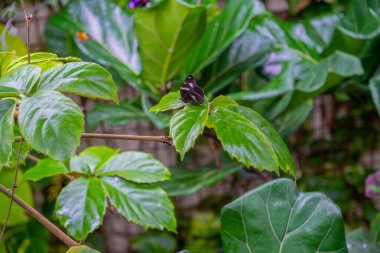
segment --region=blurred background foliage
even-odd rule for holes
[[[253,108],[263,114],[285,138],[297,165],[297,183],[301,190],[323,192],[337,203],[342,210],[349,233],[347,237],[350,252],[378,252],[376,232],[379,228],[379,217],[375,217],[380,207],[379,194],[365,197],[366,177],[380,169],[380,78],[379,71],[380,53],[380,2],[376,0],[292,0],[284,1],[268,0],[262,2],[266,9],[255,8],[248,21],[240,27],[226,24],[228,19],[237,20],[240,14],[223,11],[229,8],[240,11],[245,7],[234,6],[234,1],[185,1],[193,4],[201,2],[207,14],[199,18],[196,28],[190,33],[193,45],[185,46],[168,73],[152,68],[151,72],[141,67],[141,62],[149,63],[143,52],[138,55],[135,35],[149,52],[151,35],[139,35],[139,24],[133,25],[135,15],[147,20],[144,11],[127,9],[128,0],[100,1],[77,1],[51,0],[28,2],[35,17],[32,29],[32,51],[51,51],[62,56],[70,55],[97,62],[107,67],[113,74],[124,100],[119,106],[100,101],[90,105],[86,115],[88,128],[102,131],[108,127],[126,127],[137,121],[146,122],[158,129],[166,129],[170,118],[168,114],[153,115],[147,111],[162,95],[179,86],[185,75],[193,73],[210,98],[221,94],[230,96],[241,104]],[[195,150],[186,157],[180,168],[176,161],[163,161],[173,166],[173,181],[162,185],[175,198],[179,235],[155,231],[145,232],[129,223],[127,231],[109,230],[107,220],[100,230],[90,236],[87,241],[93,247],[103,252],[111,250],[113,244],[120,243],[120,252],[175,252],[183,248],[196,253],[223,252],[220,236],[220,211],[223,206],[250,189],[277,176],[269,173],[249,170],[230,161],[220,149],[219,144],[206,132]],[[26,217],[20,208],[14,207],[5,240],[0,243],[0,252],[65,252],[65,247],[36,222]],[[0,29],[2,49],[15,50],[18,55],[24,55],[27,49],[19,36],[25,36],[22,11],[16,1],[5,0],[0,3],[2,24]],[[24,182],[16,192],[52,220],[56,219],[53,212],[55,200],[61,188],[68,182],[59,177],[31,184]],[[214,43],[212,50],[218,50],[211,59],[202,59],[190,51],[210,43],[205,35],[214,23],[220,23],[230,35]],[[10,169],[2,169],[0,177],[2,183],[9,186],[12,174]],[[82,41],[77,32],[86,32],[90,41]],[[8,206],[8,200],[0,195],[0,206]],[[0,223],[5,219],[5,208],[0,208]],[[35,164],[29,158],[22,167],[27,168]],[[153,72],[162,74],[162,78],[155,81]],[[119,241],[128,239],[132,242],[126,245]],[[88,108],[85,101],[81,100],[82,106]],[[109,220],[115,219],[111,211]],[[153,1],[153,7],[160,1]]]

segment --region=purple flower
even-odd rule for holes
[[[378,171],[374,173],[369,175],[366,180],[365,187],[365,196],[372,199],[378,197],[380,197],[380,170],[378,170]]]
[[[128,5],[128,8],[133,9],[137,7],[150,7],[151,5],[150,0],[131,0]]]

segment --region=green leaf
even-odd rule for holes
[[[142,74],[143,79],[149,80],[156,86],[163,87],[166,81],[181,73],[184,63],[188,56],[192,56],[189,51],[199,39],[203,33],[206,22],[206,10],[204,6],[197,5],[189,5],[182,1],[174,0],[167,0],[160,3],[153,8],[136,10],[136,35],[140,42],[139,50],[144,68]]]
[[[227,205],[222,209],[221,226],[221,231],[224,249],[227,252],[252,253],[250,252],[261,253],[328,252],[347,253],[343,218],[340,209],[326,196],[320,193],[305,193],[299,192],[294,188],[295,183],[288,179],[280,179],[268,183],[254,190],[247,193],[238,199]]]
[[[237,0],[233,1],[228,1],[220,15],[217,17],[207,25],[204,35],[201,40],[191,52],[188,61],[185,68],[187,73],[196,73],[214,61],[231,43],[245,31],[253,17],[259,15],[265,11],[262,2],[255,0]]]
[[[81,245],[83,246],[75,246],[70,248],[66,253],[100,253],[100,252],[91,248],[90,248],[87,246]]]
[[[347,246],[349,253],[375,253],[380,252],[380,246],[370,238],[368,238],[368,233],[363,230],[365,229],[361,228],[356,229],[356,230],[348,232],[346,237],[347,239]]]
[[[51,69],[45,72],[41,76],[41,78],[36,90],[54,90],[62,92],[77,94],[85,97],[105,99],[106,100],[111,100],[118,103],[117,90],[117,85],[113,82],[111,74],[106,70],[97,64],[84,62],[79,62],[75,63],[68,63]]]
[[[151,102],[148,97],[143,95],[141,98],[141,102],[143,109],[144,112],[151,122],[159,129],[167,128],[169,124],[170,118],[171,120],[171,115],[163,113],[153,113],[149,111],[152,106],[153,106]]]
[[[202,133],[208,119],[208,115],[209,111],[208,106],[204,107],[205,106],[193,105],[188,105],[183,109],[179,111],[174,115],[169,124],[170,129],[170,133],[169,133],[173,140],[176,149],[180,154],[182,160],[187,152],[194,146],[195,142],[198,137]]]
[[[133,121],[145,121],[149,119],[145,113],[139,108],[125,101],[119,105],[103,104],[96,104],[94,108],[87,113],[86,117],[86,121],[90,129],[94,130],[99,126],[101,122],[105,121],[109,124],[113,126],[123,126],[128,124]]]
[[[37,163],[35,166],[27,170],[21,180],[21,182],[28,180],[33,181],[38,181],[44,178],[62,174],[67,174],[68,170],[64,163],[60,161],[57,161],[51,158],[45,158]]]
[[[237,113],[243,116],[253,123],[258,129],[260,129],[267,139],[271,144],[276,154],[278,162],[280,169],[287,173],[291,173],[294,177],[296,172],[295,169],[295,165],[292,156],[282,138],[266,119],[260,115],[260,114],[249,108],[240,106],[230,106],[228,109]]]
[[[79,107],[70,99],[55,91],[38,91],[33,96],[22,99],[20,106],[19,119],[20,129],[25,140],[36,150],[48,155],[57,160],[65,160],[74,154],[76,148],[80,142],[80,135],[84,128],[84,122],[83,115]]]
[[[374,219],[373,218],[370,224],[370,229],[369,234],[373,241],[379,244],[380,242],[380,213],[377,213],[377,214]]]
[[[186,104],[182,101],[181,96],[179,91],[175,92],[171,92],[165,95],[159,102],[159,103],[151,108],[150,107],[150,112],[154,112],[156,113],[179,108],[185,106]]]
[[[102,183],[112,204],[115,206],[119,213],[123,215],[127,219],[146,228],[168,229],[169,231],[176,232],[176,221],[174,215],[173,206],[166,194],[159,186],[136,184],[117,177],[101,177]]]
[[[222,95],[220,96],[219,96],[212,101],[210,105],[210,110],[212,110],[219,107],[227,107],[233,105],[238,105],[235,101],[229,98]]]
[[[90,175],[95,174],[96,171],[111,158],[118,154],[119,149],[112,149],[108,147],[104,146],[95,146],[88,148],[83,151],[77,156],[72,157],[70,160],[70,171],[75,172],[82,173]]]
[[[280,73],[272,80],[268,83],[261,89],[258,91],[251,92],[249,91],[245,91],[230,94],[227,96],[235,100],[242,101],[255,101],[272,98],[275,98],[293,90],[294,88],[294,78],[290,64],[285,64],[282,69]]]
[[[171,169],[172,177],[172,181],[164,182],[160,184],[165,190],[169,196],[177,196],[188,195],[193,193],[203,188],[211,186],[224,179],[228,176],[239,171],[243,169],[244,165],[234,164],[228,164],[221,168],[217,168],[213,165],[200,168],[189,169],[185,168],[175,168]]]
[[[13,116],[16,105],[16,101],[11,99],[4,99],[0,101],[0,132],[1,136],[0,155],[0,171],[2,166],[6,164],[9,160],[11,156],[12,150],[12,145],[14,137],[13,128],[14,123]]]
[[[274,172],[278,173],[278,166],[279,166],[276,154],[271,144],[263,132],[255,125],[241,115],[227,108],[219,107],[211,111],[210,119],[211,125],[215,130],[218,138],[221,142],[224,150],[226,150],[229,155],[248,167],[253,167],[262,170],[274,171]]]
[[[25,210],[16,204],[13,204],[12,208],[8,223],[8,226],[14,226],[26,223],[29,218],[27,214],[26,216]],[[18,186],[15,191],[15,194],[21,198],[27,203],[33,207],[34,206],[33,195],[32,189],[28,183],[23,184]],[[0,172],[0,184],[4,185],[6,188],[11,189],[13,184],[15,173],[14,175],[14,170],[5,169]],[[5,219],[7,215],[9,204],[10,206],[10,199],[5,194],[0,194],[0,224],[4,224]],[[18,171],[17,180],[19,181],[23,175],[23,171]]]
[[[0,99],[3,98],[14,97],[18,97],[19,95],[19,93],[17,89],[11,87],[1,86],[0,87]]]
[[[343,52],[336,51],[335,53],[324,59],[317,65],[313,66],[305,71],[303,78],[297,85],[297,89],[303,92],[308,93],[319,94],[335,85],[339,84],[345,77],[360,75],[364,73],[364,71],[360,61],[357,57]]]
[[[57,57],[59,56],[53,53],[41,52],[37,52],[35,53],[31,53],[30,56],[30,64],[36,65],[37,66],[41,68],[43,72],[51,68],[70,62],[76,62],[81,61],[81,59],[74,57]],[[26,65],[29,65],[28,60],[28,55],[23,55],[25,56],[18,57],[13,60],[10,66],[8,71],[12,71]]]
[[[284,137],[288,136],[296,130],[297,130],[300,125],[307,119],[311,112],[313,108],[313,100],[310,99],[296,107],[292,108],[290,108],[281,113],[281,115],[279,116],[272,122],[275,127],[275,129],[279,132],[282,137]]]
[[[135,182],[140,183],[152,183],[160,181],[170,180],[170,172],[167,167],[157,160],[151,155],[143,152],[134,152],[130,151],[119,154],[112,157],[95,172],[99,176],[118,176],[125,179]]]
[[[219,56],[215,62],[202,71],[202,78],[201,82],[203,87],[207,94],[214,94],[233,82],[243,71],[250,67],[256,67],[262,65],[272,48],[271,42],[259,36],[257,33],[247,30],[238,38]]]
[[[4,76],[6,74],[9,67],[12,61],[16,55],[16,53],[15,51],[12,51],[8,52],[0,52],[0,77]]]
[[[93,178],[81,177],[81,178],[73,181],[64,188],[57,199],[56,208],[57,215],[60,222],[75,239],[85,239],[90,232],[92,232],[101,225],[104,216],[106,211],[107,202],[106,201],[106,196],[99,179]]]
[[[48,21],[47,30],[48,34],[52,34],[52,31],[60,35],[65,32],[69,34],[68,38],[74,43],[74,47],[79,48],[82,54],[91,59],[103,65],[112,67],[128,76],[129,78],[138,74],[141,70],[141,62],[137,51],[138,43],[134,33],[134,18],[133,14],[109,1],[76,0],[70,1],[62,11],[57,14],[52,16]],[[47,43],[52,50],[56,47],[56,43],[55,37],[47,36]],[[82,41],[77,37],[78,32],[83,32],[87,34],[89,38],[87,41]]]
[[[372,99],[375,105],[379,115],[380,115],[380,75],[377,75],[372,78],[371,78],[369,82],[369,86],[372,97]]]
[[[3,76],[0,80],[0,86],[10,87],[16,89],[20,92],[25,94],[29,94],[32,90],[34,86],[37,82],[39,78],[41,73],[41,69],[37,66],[33,65],[26,65],[28,66],[23,66],[12,71],[7,73],[7,75]]]
[[[161,253],[174,253],[177,247],[177,242],[176,238],[172,235],[164,232],[153,231],[146,233],[134,237],[131,241],[132,248],[137,252],[142,253],[150,253],[154,252]]]
[[[17,53],[17,55],[23,55],[27,53],[27,49],[25,44],[23,40],[20,36],[15,35],[11,33],[9,27],[8,30],[4,33],[6,34],[3,34],[5,26],[2,24],[0,24],[0,34],[2,34],[2,36],[6,36],[0,41],[0,47],[1,51],[11,51],[15,50]]]

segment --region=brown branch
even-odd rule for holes
[[[63,232],[55,225],[47,219],[40,213],[20,198],[16,195],[13,195],[14,201],[27,212],[27,213],[38,221],[47,229],[58,238],[68,246],[68,247],[79,246],[80,244],[72,239],[67,235]],[[11,191],[4,186],[0,184],[0,191],[6,195],[10,198],[12,198],[12,194]]]
[[[24,12],[25,18],[27,29],[27,44],[28,60],[28,64],[30,64],[30,24],[32,20],[32,14],[28,12],[28,10],[23,0],[21,0],[21,4]]]
[[[149,141],[160,142],[165,143],[171,145],[171,138],[167,136],[148,136],[132,135],[112,134],[92,133],[82,133],[81,137],[83,138],[87,138],[106,139],[112,139],[131,140]]]
[[[169,145],[172,145],[171,141],[173,140],[168,136],[149,136],[133,135],[113,134],[93,133],[82,133],[80,138],[84,138],[105,139],[113,139],[128,140],[147,141],[160,142],[165,143]],[[22,140],[22,136],[16,136],[14,139],[15,142]]]
[[[17,180],[19,165],[19,160],[21,151],[22,143],[22,138],[19,143],[19,145],[17,155],[15,171],[14,180],[13,179],[12,189],[11,193],[10,202],[7,215],[6,217],[2,231],[0,235],[0,242],[3,237],[8,223],[11,211],[14,198],[14,194],[15,190],[17,187]]]

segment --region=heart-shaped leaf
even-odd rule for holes
[[[176,149],[180,154],[183,160],[185,153],[189,150],[194,146],[195,142],[198,137],[202,133],[208,119],[208,106],[204,107],[205,106],[193,105],[189,105],[176,113],[173,117],[170,122],[170,135],[172,138]]]
[[[111,74],[106,70],[97,64],[84,62],[77,62],[75,63],[68,63],[51,69],[43,73],[37,86],[36,90],[53,90],[70,93],[92,98],[98,98],[108,100],[112,100],[118,104],[117,89],[117,85],[113,82]]]
[[[170,180],[170,173],[167,167],[157,160],[151,155],[143,152],[123,152],[123,153],[116,155],[112,157],[95,172],[99,176],[118,176],[125,179],[135,182],[140,183],[151,183],[161,181]]]
[[[58,218],[61,224],[66,227],[68,233],[77,239],[85,239],[89,233],[95,230],[102,222],[106,209],[107,204],[106,201],[106,196],[99,179],[93,178],[82,177],[74,181],[73,181],[64,188],[60,194],[56,203],[56,210]]]
[[[83,114],[78,106],[70,99],[55,91],[38,91],[31,97],[25,97],[21,102],[20,106],[19,119],[20,129],[24,138],[34,149],[50,156],[57,160],[65,160],[74,154],[76,148],[80,142],[80,135],[84,128],[84,123]]]
[[[122,215],[129,220],[146,228],[157,228],[161,230],[165,228],[172,232],[176,232],[176,221],[174,215],[173,206],[166,194],[160,187],[156,186],[139,184],[133,183],[117,177],[102,177],[101,179],[104,187],[111,202]]]
[[[254,190],[247,193],[223,208],[221,220],[221,231],[224,248],[227,253],[233,253],[237,252],[242,253],[293,253],[326,252],[347,253],[343,218],[339,208],[327,197],[320,193],[306,193],[298,192],[295,188],[295,183],[288,179],[280,179],[268,183]]]

